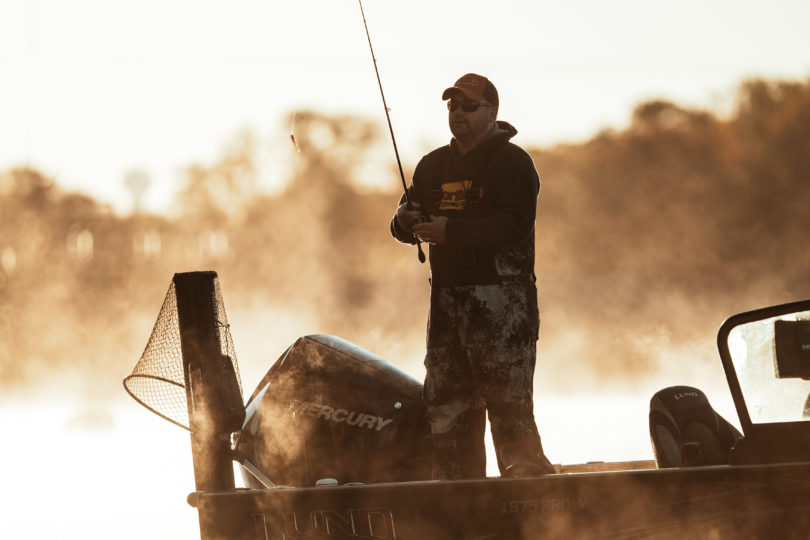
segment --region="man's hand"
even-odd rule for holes
[[[410,209],[408,203],[404,203],[397,208],[396,214],[396,218],[400,226],[406,233],[413,233],[412,227],[413,229],[414,220],[422,216],[419,211],[419,203],[410,203]]]
[[[435,216],[431,215],[429,221],[412,226],[412,232],[420,241],[431,244],[443,244],[446,240],[446,227],[448,219],[446,216]]]

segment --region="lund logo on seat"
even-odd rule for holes
[[[344,513],[329,509],[325,510],[315,510],[307,512],[283,512],[284,528],[282,536],[282,540],[290,540],[302,538],[314,539],[336,537],[342,538],[351,537],[386,540],[396,540],[393,516],[389,509],[383,508],[350,508]]]
[[[677,394],[673,396],[675,401],[688,397],[698,398],[699,396],[700,395],[696,392],[686,392],[678,394]]]

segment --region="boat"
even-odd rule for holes
[[[636,538],[807,538],[810,524],[810,299],[734,314],[718,327],[717,346],[741,430],[716,412],[700,388],[678,385],[660,389],[650,399],[649,424],[654,460],[555,465],[555,474],[522,478],[488,478],[446,481],[430,480],[430,433],[421,401],[421,383],[374,354],[334,335],[301,336],[284,351],[245,401],[216,272],[175,273],[144,354],[123,383],[128,393],[147,408],[190,432],[196,489],[186,499],[198,512],[201,540],[331,539],[504,540],[547,538],[631,539]],[[235,487],[234,462],[242,475],[245,487]]]

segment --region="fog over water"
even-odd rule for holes
[[[148,338],[174,272],[211,269],[218,273],[245,390],[249,394],[275,359],[301,334],[336,334],[367,349],[421,379],[427,297],[427,267],[418,263],[415,250],[391,240],[387,225],[399,196],[397,172],[385,164],[383,185],[362,184],[368,162],[381,163],[388,144],[377,120],[298,110],[295,125],[301,152],[290,157],[290,176],[282,191],[264,192],[259,163],[264,141],[249,132],[235,137],[210,164],[189,164],[171,215],[117,214],[84,193],[69,193],[34,167],[0,171],[0,424],[7,429],[0,473],[12,489],[3,490],[4,507],[16,509],[0,526],[0,537],[38,538],[195,538],[197,513],[184,502],[194,487],[188,434],[145,410],[126,395],[120,382],[134,366]],[[729,119],[659,100],[638,105],[626,130],[601,132],[583,143],[530,149],[543,181],[537,220],[537,269],[542,321],[536,376],[536,414],[546,450],[554,463],[651,458],[647,430],[648,400],[661,387],[684,383],[699,387],[726,418],[737,424],[713,341],[721,322],[733,313],[810,297],[808,234],[810,198],[806,175],[810,167],[810,82],[750,80],[739,86],[736,111]],[[59,500],[45,503],[54,520],[42,520],[42,496],[56,488]],[[133,197],[149,187],[130,181]]]

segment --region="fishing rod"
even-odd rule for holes
[[[377,61],[375,57],[367,24],[361,0],[358,0],[371,54],[374,67],[389,129],[393,145],[400,176],[404,192],[404,199],[410,209],[411,204],[408,198],[408,191],[395,138],[388,107],[385,98],[377,65]],[[421,242],[417,239],[416,244],[418,251],[418,258],[421,263],[425,263],[425,255],[421,246]]]

